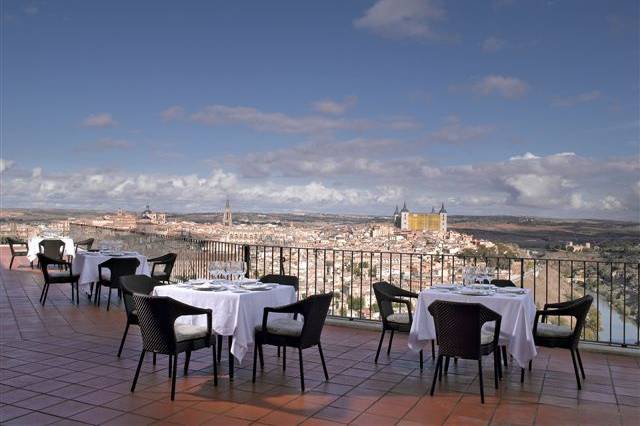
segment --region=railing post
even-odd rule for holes
[[[520,281],[521,283],[521,288],[524,288],[524,274],[525,276],[524,269],[524,259],[522,258],[520,259],[521,277]],[[535,292],[535,288],[533,291]],[[534,272],[535,274],[535,271]]]
[[[247,266],[245,274],[245,277],[248,278],[250,277],[251,263],[250,250],[250,246],[248,245],[243,245],[243,260],[246,264]]]
[[[285,274],[284,264],[286,259],[283,255],[283,248],[282,245],[279,249],[280,267],[279,265],[280,274],[283,275]]]

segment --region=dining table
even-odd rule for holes
[[[37,255],[40,251],[39,245],[41,241],[46,240],[60,240],[64,243],[64,247],[63,256],[75,257],[75,248],[73,239],[69,237],[58,237],[40,236],[36,236],[28,239],[28,244],[27,257],[30,262],[33,262],[37,260]]]
[[[137,257],[140,263],[136,271],[137,274],[150,276],[150,267],[145,256],[137,252],[129,251],[117,252],[119,251],[80,251],[80,249],[72,261],[72,269],[75,274],[79,274],[79,284],[91,284],[99,281],[98,265],[111,258],[118,257],[122,258],[131,257]]]
[[[216,280],[193,280],[176,284],[155,286],[152,294],[156,296],[167,296],[184,303],[201,308],[207,308],[212,310],[212,330],[219,336],[228,336],[230,344],[229,351],[229,375],[233,379],[234,358],[241,363],[249,348],[254,342],[255,327],[262,324],[264,308],[281,306],[296,302],[296,293],[294,287],[272,283],[260,283],[255,280],[243,279],[234,281],[223,279]],[[206,325],[207,317],[202,315],[178,317],[176,323],[195,325]],[[270,314],[270,317],[286,316],[290,314]]]
[[[533,327],[536,311],[536,306],[533,299],[532,292],[528,289],[512,288],[497,288],[490,286],[467,287],[460,285],[435,285],[424,290],[419,293],[408,341],[409,348],[415,351],[421,350],[432,340],[436,339],[436,334],[434,320],[428,309],[429,305],[437,300],[468,303],[479,303],[501,315],[500,345],[505,345],[508,352],[520,367],[524,368],[537,354],[533,333]]]

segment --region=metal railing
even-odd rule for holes
[[[496,278],[510,279],[517,285],[531,290],[536,304],[540,309],[544,304],[571,300],[590,293],[595,299],[582,337],[586,341],[640,348],[640,333],[638,311],[640,304],[640,262],[520,257],[480,257],[444,254],[432,254],[293,247],[269,245],[242,244],[182,237],[166,237],[154,234],[74,224],[70,227],[73,238],[93,237],[98,240],[119,239],[126,248],[139,251],[150,257],[170,252],[178,253],[172,279],[209,278],[208,263],[215,260],[245,260],[249,266],[248,276],[256,278],[269,273],[284,273],[298,276],[300,281],[299,296],[305,297],[313,294],[331,292],[335,294],[329,315],[356,320],[379,320],[378,309],[372,289],[373,282],[386,281],[411,291],[416,292],[438,283],[462,282],[462,267],[472,265],[492,268]]]

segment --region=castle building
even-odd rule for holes
[[[403,230],[414,231],[428,231],[446,233],[448,228],[447,219],[447,213],[443,202],[439,211],[437,213],[433,207],[431,213],[410,212],[406,206],[406,202],[405,202],[402,210],[398,212],[397,205],[394,214],[394,223],[395,227]]]
[[[222,224],[225,226],[231,227],[232,225],[232,213],[231,211],[229,199],[227,199],[225,204],[225,208],[223,214]]]

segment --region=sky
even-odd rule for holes
[[[415,0],[232,1],[2,1],[0,148],[1,205],[5,208],[73,208],[142,210],[147,203],[157,211],[180,212],[221,211],[228,196],[235,211],[314,212],[388,215],[405,200],[410,211],[428,211],[444,202],[450,214],[503,215],[640,220],[639,2],[635,1]]]

